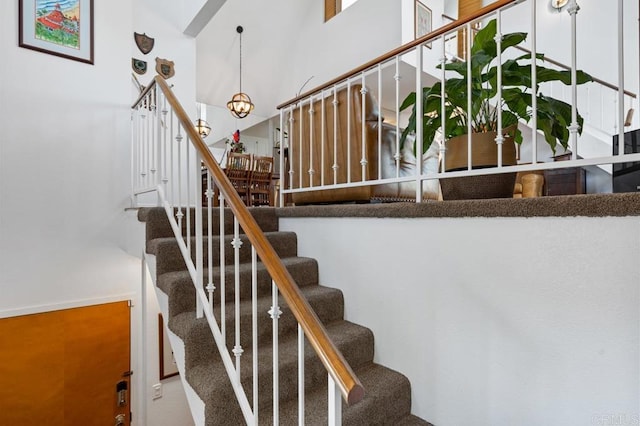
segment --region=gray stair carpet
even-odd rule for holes
[[[374,350],[374,336],[368,328],[344,320],[344,299],[341,291],[321,285],[318,280],[318,264],[314,259],[297,256],[297,238],[295,233],[278,231],[278,220],[273,208],[250,208],[252,214],[300,288],[302,293],[323,323],[330,337],[349,363],[365,388],[365,398],[349,408],[343,403],[343,425],[430,425],[425,421],[411,415],[411,388],[408,379],[400,373],[373,362]],[[146,252],[156,256],[157,284],[159,290],[167,294],[169,302],[168,324],[170,329],[185,342],[185,377],[204,402],[206,425],[240,425],[244,421],[208,324],[204,318],[197,320],[195,310],[195,290],[163,208],[144,208],[139,210],[138,217],[146,225]],[[212,265],[205,267],[204,286],[209,282],[209,274],[216,288],[214,294],[214,314],[219,324],[224,317],[226,349],[234,360],[235,332],[236,327],[234,250],[231,246],[234,218],[228,210],[224,219],[225,266],[220,268],[220,224],[216,211],[209,238],[208,226],[204,223],[204,262],[208,262],[208,239],[212,240]],[[271,280],[263,264],[257,263],[257,339],[259,400],[258,404],[259,424],[273,424],[273,342],[272,321],[267,312],[272,306]],[[298,351],[297,322],[281,296],[278,302],[282,311],[278,327],[279,397],[279,425],[298,425]],[[246,236],[240,235],[243,242],[240,250],[239,285],[240,302],[239,306],[240,342],[242,349],[240,379],[252,407],[253,373],[252,369],[253,347],[252,333],[251,250]],[[305,425],[327,425],[327,373],[309,343],[305,342],[304,360],[305,368]],[[185,217],[182,224],[183,232],[193,238],[195,226],[194,210],[190,209],[188,225]],[[195,243],[192,239],[191,254],[195,260]],[[221,275],[225,276],[224,290],[221,284]],[[225,310],[221,309],[223,294]]]

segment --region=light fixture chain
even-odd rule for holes
[[[240,53],[239,58],[239,65],[240,79],[239,77],[240,83],[240,93],[242,93],[242,31],[241,30],[239,34],[240,38],[239,45],[240,43],[239,51]]]

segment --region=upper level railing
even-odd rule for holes
[[[599,78],[590,72],[592,79],[591,83],[578,87],[578,96],[580,100],[579,110],[583,111],[589,124],[596,129],[609,134],[617,134],[618,121],[602,114],[598,115],[593,111],[604,111],[609,108],[616,112],[619,98],[620,87],[614,84]],[[638,105],[637,94],[625,88],[623,91],[624,95],[625,116],[624,127],[632,126],[635,109]],[[464,32],[456,33],[446,39],[446,47],[447,57],[457,58],[458,49],[458,37],[463,36]],[[571,71],[571,66],[545,55],[544,62],[559,70]],[[568,100],[561,87],[550,87],[549,94],[568,102]],[[514,48],[526,54],[531,54],[531,50],[516,44]],[[456,22],[455,18],[443,14],[442,18],[448,22]],[[481,21],[472,29],[474,34],[479,31]],[[464,56],[456,59],[464,60]]]
[[[273,282],[271,316],[273,323],[273,352],[278,353],[278,319],[281,313],[278,304],[278,292],[282,295],[297,320],[301,343],[306,337],[326,369],[338,402],[329,405],[334,410],[332,421],[340,418],[340,394],[349,405],[362,399],[364,392],[363,387],[342,355],[330,339],[325,329],[270,243],[216,161],[173,93],[161,77],[157,76],[133,104],[134,116],[132,160],[134,196],[138,197],[146,193],[157,192],[168,216],[196,290],[197,315],[207,319],[247,424],[258,424],[258,356],[257,337],[253,335],[253,393],[251,406],[240,380],[241,357],[243,350],[240,344],[239,315],[239,249],[242,244],[239,232],[240,226],[251,245],[253,274],[252,290],[255,297],[257,259],[263,263]],[[234,229],[232,246],[234,250],[236,327],[234,347],[227,347],[225,328],[225,230],[225,215],[233,214]],[[220,192],[219,222],[220,226],[220,248],[212,247],[214,184]],[[278,424],[278,357],[274,355],[273,384],[274,424]],[[221,282],[213,283],[213,260],[212,253],[219,249]],[[214,315],[214,292],[217,286],[220,292],[221,321],[219,326]],[[253,331],[257,323],[256,301],[253,297]],[[298,381],[304,385],[304,368],[300,369]],[[299,355],[304,360],[304,344],[298,344]],[[206,178],[203,189],[202,167],[206,167]],[[206,194],[207,199],[203,207],[202,194]],[[235,355],[235,366],[229,352]],[[304,410],[301,404],[301,416],[304,420]],[[304,401],[304,391],[299,397]]]
[[[473,15],[453,22],[362,65],[280,105],[281,128],[288,129],[289,149],[283,150],[281,165],[288,159],[288,179],[281,196],[292,197],[295,203],[374,199],[411,199],[440,198],[438,183],[450,178],[640,161],[640,154],[624,152],[624,132],[629,123],[629,111],[636,106],[637,96],[625,87],[624,71],[619,72],[619,82],[605,84],[578,69],[576,59],[578,6],[576,0],[570,0],[567,9],[571,19],[570,62],[567,69],[542,59],[537,49],[539,1],[499,0],[483,8]],[[475,161],[474,133],[490,130],[496,131],[494,161],[478,167]],[[463,167],[450,167],[447,156],[451,157],[453,139],[465,137],[467,149]],[[452,55],[446,45],[465,29],[467,62]],[[600,129],[609,152],[591,153],[592,135],[584,130],[590,127]],[[625,37],[620,29],[616,45],[609,48],[618,52],[617,68],[625,69]],[[505,33],[506,21],[513,27],[516,19],[526,24],[525,34]],[[603,88],[598,108],[585,101],[596,87]],[[542,161],[566,150],[570,156],[570,162]],[[476,23],[493,25],[472,39]],[[517,125],[515,150],[509,134],[511,125]],[[616,155],[612,151],[612,135],[618,136]],[[623,13],[618,13],[617,28],[624,27]],[[505,150],[514,151],[513,160],[505,160]],[[525,39],[528,43],[526,51],[516,50]],[[623,9],[623,0],[609,6]],[[531,67],[532,56],[536,65]]]

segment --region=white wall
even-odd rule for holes
[[[139,372],[141,368],[139,361],[140,337],[136,328],[139,323],[139,300],[141,240],[133,241],[127,232],[136,227],[134,217],[124,211],[130,204],[130,107],[132,103],[131,56],[143,57],[133,43],[133,31],[144,32],[156,39],[155,49],[148,55],[150,70],[155,69],[155,55],[176,61],[176,76],[172,81],[179,96],[195,117],[195,42],[182,36],[180,28],[172,22],[171,2],[137,1],[114,0],[110,2],[94,2],[95,66],[68,60],[18,47],[18,2],[0,2],[0,16],[7,17],[0,30],[0,50],[4,53],[0,69],[0,266],[0,317],[118,300],[133,299],[135,306],[132,313],[134,328],[132,356],[132,368]],[[188,413],[169,404],[161,405],[167,398],[149,405],[149,414],[162,419],[157,425],[181,424]],[[134,374],[133,401],[134,420],[140,412],[140,375]],[[157,327],[153,324],[152,338],[157,335]],[[132,243],[137,243],[140,250],[132,250]],[[149,354],[157,360],[157,349]],[[157,375],[155,367],[150,373]]]
[[[577,15],[577,66],[594,77],[619,87],[618,72],[618,2],[603,3],[596,0],[578,0],[580,9]],[[571,18],[566,9],[559,12],[551,7],[549,2],[537,3],[537,51],[543,53],[547,57],[571,66],[570,50],[571,42]],[[595,126],[613,135],[614,131],[617,94],[609,89],[602,89],[598,84],[592,84],[588,91],[584,85],[579,92],[579,108],[582,115]],[[638,77],[638,2],[624,0],[624,52],[625,56],[624,79],[625,89],[639,94]],[[528,39],[522,46],[530,48],[531,38],[530,14],[531,6],[529,1],[509,9],[504,16],[504,32],[523,31],[530,33]],[[561,85],[554,85],[552,96],[566,100],[570,100],[570,92]],[[634,122],[634,129],[638,126],[637,113]],[[628,98],[625,110],[632,106]],[[638,109],[637,100],[633,108]]]
[[[366,219],[362,218],[331,219],[281,218],[281,229],[298,233],[299,255],[315,257],[319,261],[321,283],[344,290],[347,319],[371,328],[375,336],[375,360],[408,375],[412,384],[414,413],[437,425],[538,426],[602,425],[606,415],[638,419],[639,397],[640,275],[636,256],[640,249],[640,220],[636,218],[569,218]]]
[[[117,0],[105,7],[100,3],[95,5],[95,66],[68,60],[18,47],[18,2],[1,2],[0,14],[8,19],[0,30],[0,40],[4,66],[0,78],[0,127],[2,131],[0,147],[0,291],[0,312],[23,308],[126,294],[133,289],[131,258],[120,248],[118,238],[129,193],[129,140],[130,64],[129,47],[132,23],[130,2]]]

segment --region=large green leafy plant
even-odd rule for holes
[[[446,79],[444,92],[445,104],[444,136],[446,140],[456,136],[467,134],[469,120],[473,132],[498,131],[498,110],[502,111],[502,129],[517,124],[520,119],[528,123],[532,117],[532,89],[531,54],[527,53],[514,59],[505,59],[502,64],[502,99],[497,98],[498,90],[497,44],[495,39],[497,30],[496,20],[492,20],[476,34],[471,50],[471,111],[468,110],[468,87],[467,83],[468,65],[465,60],[445,64],[445,70],[455,72],[458,76]],[[554,153],[558,143],[566,149],[568,145],[572,111],[569,104],[540,93],[539,83],[559,81],[567,85],[571,84],[571,71],[560,71],[536,65],[537,79],[535,94],[537,101],[537,129],[543,132],[546,141]],[[422,151],[426,152],[443,123],[441,100],[442,96],[442,83],[438,82],[432,86],[423,88],[423,132]],[[414,133],[416,129],[416,95],[414,91],[402,102],[401,111],[413,106],[409,122],[401,137],[402,145],[410,133]],[[501,41],[502,53],[526,40],[527,34],[518,32],[504,35]],[[577,70],[577,85],[593,80],[589,75]],[[522,143],[522,133],[516,129],[515,142]],[[578,114],[578,123],[581,131],[584,119]],[[537,60],[543,60],[545,55],[537,54]]]

